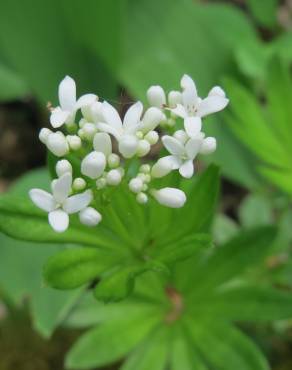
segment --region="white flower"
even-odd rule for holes
[[[82,96],[77,100],[76,97],[76,85],[74,80],[70,77],[66,76],[61,82],[59,86],[59,92],[58,90],[59,100],[60,106],[53,109],[51,114],[50,121],[53,127],[56,128],[61,127],[65,123],[69,124],[74,123],[75,117],[77,110],[83,107],[91,104],[97,99],[96,95],[92,94],[86,94]]]
[[[45,211],[48,212],[48,220],[53,229],[57,232],[63,232],[69,227],[69,215],[80,211],[88,206],[92,199],[92,193],[90,189],[80,194],[77,194],[69,197],[72,184],[72,177],[71,173],[66,173],[52,183],[52,194],[40,189],[31,189],[29,193],[31,199],[36,206]]]
[[[123,122],[122,121],[117,111],[113,106],[106,102],[103,102],[103,109],[102,114],[105,120],[105,123],[99,123],[98,128],[102,131],[112,134],[116,139],[118,141],[120,153],[126,158],[131,158],[136,154],[140,140],[137,136],[137,132],[140,131],[144,134],[146,134],[157,126],[163,117],[163,115],[159,109],[154,107],[149,108],[145,113],[142,120],[141,119],[143,108],[142,102],[138,102],[131,106],[126,113]]]
[[[229,101],[226,97],[224,92],[221,88],[217,86],[213,88],[205,99],[202,99],[198,97],[196,86],[194,82],[190,76],[184,75],[181,80],[181,86],[183,90],[182,95],[182,104],[178,104],[175,108],[171,109],[172,112],[178,116],[184,118],[184,126],[186,131],[190,137],[195,137],[201,129],[201,118],[213,113],[223,110],[227,105]]]
[[[159,190],[152,189],[150,193],[160,204],[171,208],[179,208],[183,206],[185,204],[186,200],[186,196],[184,192],[182,190],[175,188],[166,187]]]
[[[67,172],[72,174],[72,170],[73,171],[71,163],[67,160],[64,159],[57,162],[56,167],[56,172],[58,176],[59,177],[60,177],[66,173],[68,173]]]
[[[165,93],[162,87],[158,85],[154,85],[156,86],[151,86],[147,91],[147,97],[149,104],[155,107],[162,109],[166,103],[166,98]]]
[[[56,131],[58,132],[53,132],[48,135],[46,142],[47,148],[56,156],[61,157],[69,153],[69,145],[64,134],[60,131]]]
[[[102,221],[102,217],[101,215],[98,211],[91,207],[88,207],[80,211],[79,216],[80,222],[85,225],[91,227],[93,227],[100,223],[101,219]]]
[[[160,177],[164,176],[173,170],[179,169],[180,174],[185,178],[189,178],[193,176],[194,170],[194,166],[193,161],[198,153],[199,153],[203,138],[200,134],[197,138],[192,138],[187,141],[184,146],[178,139],[170,136],[165,136],[161,139],[165,147],[172,155],[168,156],[159,159],[152,169],[152,175],[155,177]]]

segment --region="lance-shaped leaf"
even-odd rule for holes
[[[52,230],[48,223],[47,214],[37,209],[28,199],[9,195],[0,196],[0,230],[7,235],[17,239],[28,241],[46,243],[64,243],[79,244],[88,246],[114,248],[118,245],[116,237],[111,233],[106,230],[100,225],[97,230],[84,227],[78,222],[71,222],[69,229],[65,233],[59,234]]]
[[[120,258],[122,257],[110,251],[92,248],[71,248],[63,251],[51,257],[47,262],[44,268],[44,280],[51,286],[58,289],[73,289],[85,284],[98,277],[105,271],[115,265]]]

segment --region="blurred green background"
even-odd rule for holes
[[[10,190],[25,195],[32,183],[42,185],[47,183],[47,173],[39,169],[14,186],[14,181],[24,172],[45,165],[45,152],[37,138],[39,128],[48,125],[47,103],[57,104],[57,87],[61,79],[68,74],[76,80],[79,95],[86,92],[96,92],[100,98],[108,100],[122,110],[130,102],[136,99],[145,100],[147,87],[158,83],[167,90],[179,88],[180,78],[185,72],[193,77],[203,97],[213,85],[222,84],[232,101],[227,112],[207,119],[204,130],[218,139],[218,150],[209,160],[220,165],[224,179],[220,214],[215,223],[215,235],[218,240],[226,240],[238,226],[277,223],[283,232],[275,256],[290,253],[291,235],[289,225],[291,220],[290,199],[292,192],[292,93],[291,71],[292,51],[292,2],[276,0],[90,0],[9,0],[0,0],[0,191]],[[39,249],[27,243],[20,243],[0,235],[0,291],[3,302],[0,307],[0,370],[21,369],[62,369],[63,353],[78,333],[60,331],[47,341],[38,335],[49,337],[57,325],[70,310],[76,292],[65,294],[41,286],[41,264],[55,249],[51,247]],[[262,345],[277,370],[292,369],[292,343],[290,326],[278,324],[276,328],[264,327],[249,329]],[[292,281],[290,264],[280,277],[290,287]],[[21,264],[15,265],[15,254],[21,255]],[[40,334],[32,331],[32,325]]]

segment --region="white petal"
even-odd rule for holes
[[[186,200],[186,196],[184,192],[179,189],[166,187],[159,190],[152,190],[151,193],[158,202],[162,205],[173,208],[179,208],[183,206]]]
[[[151,86],[147,91],[147,97],[149,104],[155,107],[159,108],[163,108],[163,107],[166,103],[166,98],[165,93],[162,87],[158,85],[154,85],[156,86]]]
[[[137,102],[128,109],[125,115],[123,123],[123,126],[126,131],[134,126],[138,125],[140,121],[143,109],[143,105],[141,102]]]
[[[229,101],[227,98],[218,95],[216,96],[210,96],[204,99],[203,99],[198,108],[197,112],[198,116],[203,117],[212,113],[218,112],[222,110],[228,105]]]
[[[202,127],[202,122],[200,117],[188,117],[184,119],[184,126],[185,130],[190,138],[194,138],[199,134]]]
[[[113,127],[106,123],[98,123],[97,126],[98,129],[103,132],[108,133],[112,135],[118,140],[119,140],[122,134],[121,130],[117,130]]]
[[[112,152],[112,145],[110,136],[106,133],[104,133],[100,132],[100,133],[95,134],[93,142],[93,146],[95,151],[104,153],[104,154],[106,157],[110,155]]]
[[[66,173],[59,178],[60,179],[55,180],[52,187],[53,193],[54,198],[56,202],[61,203],[65,201],[65,200],[68,196],[70,192],[72,184],[72,174],[68,172],[66,172]]]
[[[184,118],[187,117],[188,113],[184,106],[181,104],[176,104],[178,105],[174,108],[169,110],[177,116],[182,117],[180,118]]]
[[[81,173],[84,175],[89,177],[93,179],[96,179],[103,173],[106,166],[106,160],[105,155],[101,152],[96,152],[94,151],[90,153],[82,160],[81,165]]]
[[[194,160],[194,159],[199,152],[203,141],[204,140],[200,137],[196,138],[192,138],[186,143],[185,148],[187,155],[189,159]]]
[[[217,96],[226,97],[226,95],[223,89],[219,86],[216,86],[214,87],[209,91],[208,96]]]
[[[52,195],[49,193],[41,189],[32,189],[29,191],[29,195],[33,203],[38,207],[43,210],[47,212],[49,212],[55,209],[56,204]]]
[[[97,98],[98,97],[94,94],[86,94],[82,96],[77,100],[76,107],[76,109],[79,109],[83,107],[89,106],[95,102]]]
[[[62,126],[66,121],[70,115],[70,112],[68,111],[62,110],[59,106],[52,111],[50,118],[50,122],[51,124],[54,128],[58,128]]]
[[[188,160],[183,163],[179,170],[180,175],[186,178],[191,178],[193,175],[194,171],[194,167],[193,162],[192,160]]]
[[[69,217],[67,213],[60,209],[59,209],[49,213],[48,218],[50,224],[53,229],[57,232],[63,232],[68,228],[69,224]]]
[[[175,108],[177,105],[182,103],[182,96],[181,92],[177,91],[170,91],[168,95],[168,103],[170,107],[171,108]]]
[[[71,77],[67,76],[61,81],[61,82],[59,86],[59,100],[62,110],[72,111],[75,107],[76,101],[76,86],[75,82]]]
[[[196,86],[192,78],[186,74],[182,77],[181,82],[181,87],[183,88],[182,97],[182,101],[184,106],[187,107],[192,107],[194,110],[196,106],[198,98]]]
[[[124,135],[119,142],[119,150],[122,155],[126,158],[130,158],[134,156],[136,154],[139,142],[139,141],[136,136],[130,135]]]
[[[167,136],[163,136],[162,139],[163,144],[168,151],[172,154],[174,155],[181,156],[184,154],[185,150],[183,145],[180,141],[175,138],[171,136],[165,135]]]
[[[164,115],[161,111],[161,110],[155,107],[149,107],[151,108],[147,109],[143,117],[142,121],[142,125],[141,130],[144,132],[142,133],[147,133],[150,131],[154,130],[159,124],[161,122],[164,120]]]
[[[117,111],[113,106],[108,103],[109,102],[104,101],[103,104],[102,111],[102,115],[104,116],[106,123],[114,128],[119,132],[122,133],[122,122],[118,112]]]
[[[66,199],[64,203],[63,204],[63,208],[66,213],[71,214],[78,212],[85,208],[89,205],[92,200],[92,194],[91,190],[88,190],[84,192],[83,193],[74,195]]]
[[[165,176],[171,172],[173,170],[177,169],[181,166],[181,162],[179,158],[171,155],[171,156],[162,157],[154,164],[152,168],[151,175],[156,178],[160,178]]]

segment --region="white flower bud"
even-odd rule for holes
[[[179,208],[183,206],[185,204],[186,200],[186,196],[184,192],[182,190],[175,188],[166,187],[159,190],[153,190],[151,191],[151,195],[162,205],[172,208]]]
[[[177,91],[170,91],[168,95],[168,103],[170,108],[175,108],[177,105],[182,103],[182,96],[181,92]]]
[[[155,178],[160,178],[165,176],[168,174],[172,171],[173,167],[172,163],[168,160],[166,160],[163,158],[161,158],[154,164],[152,168],[151,175]]]
[[[81,173],[86,176],[91,177],[89,178],[95,179],[97,178],[103,173],[106,166],[106,159],[104,154],[100,152],[96,152],[94,151],[90,153],[82,160],[81,165]]]
[[[143,164],[142,166],[141,164],[139,171],[145,174],[150,173],[151,169],[151,166],[148,164]]]
[[[120,171],[116,169],[113,169],[108,172],[106,177],[106,181],[108,185],[115,186],[119,184],[121,182],[122,178]]]
[[[143,185],[143,181],[139,178],[134,178],[130,180],[129,185],[130,190],[135,193],[140,193],[142,191]]]
[[[66,138],[69,145],[70,149],[75,150],[79,150],[81,148],[82,144],[82,142],[79,136],[75,135],[68,135]]]
[[[149,102],[149,104],[155,107],[161,108],[166,104],[166,100],[165,93],[162,87],[157,85],[155,86],[151,86],[147,91],[147,98]]]
[[[144,183],[142,189],[144,192],[148,190],[148,185]]]
[[[136,133],[136,137],[139,139],[143,139],[144,135],[142,131],[137,131]]]
[[[122,138],[119,142],[119,150],[122,155],[126,158],[130,158],[134,156],[136,153],[138,145],[139,142],[137,138],[132,135],[126,135],[122,137]]]
[[[188,139],[189,139],[187,133],[183,130],[177,130],[174,134],[173,136],[183,144],[185,144]]]
[[[49,135],[53,133],[50,129],[46,128],[42,128],[40,131],[39,135],[39,139],[43,144],[47,144],[47,140],[49,136]]]
[[[50,151],[55,155],[59,157],[66,155],[69,151],[69,146],[65,137],[63,133],[59,131],[58,132],[52,133],[48,136],[47,141],[47,146]]]
[[[169,118],[167,121],[167,126],[170,127],[174,127],[176,123],[175,119],[173,118]]]
[[[213,153],[216,149],[217,145],[216,140],[214,137],[208,137],[204,139],[201,146],[200,151],[201,154],[209,154]]]
[[[107,183],[106,184],[106,179],[102,177],[103,178],[98,179],[96,182],[96,186],[98,189],[102,189],[105,188]]]
[[[145,193],[141,192],[138,195],[137,193],[136,199],[138,203],[143,204],[147,203],[148,201],[148,197]]]
[[[85,133],[83,129],[84,128],[82,128],[78,130],[78,136],[82,139],[86,138],[85,137]]]
[[[87,120],[83,118],[79,121],[79,127],[82,129],[87,122]]]
[[[79,191],[83,190],[86,186],[86,181],[82,178],[77,178],[75,179],[74,180],[72,186],[75,191]]]
[[[146,176],[144,173],[139,173],[137,176],[137,178],[141,179],[144,183]]]
[[[149,107],[151,108],[147,109],[142,120],[142,132],[145,134],[155,129],[164,118],[164,114],[161,111],[161,110],[155,107]]]
[[[159,136],[157,132],[155,131],[151,131],[149,132],[145,135],[144,139],[148,141],[150,145],[154,145],[158,142],[159,138]]]
[[[109,167],[112,168],[117,168],[119,166],[120,162],[120,158],[117,154],[113,153],[109,155],[107,159]]]
[[[79,212],[79,218],[81,223],[87,226],[92,227],[93,227],[99,224],[102,219],[102,217],[100,213],[98,211],[91,207],[88,207]]]
[[[95,124],[91,123],[87,123],[85,124],[84,125],[82,129],[84,134],[84,136],[88,139],[92,139],[96,132],[97,132],[97,128],[96,128]]]
[[[144,181],[144,182],[149,183],[151,181],[151,177],[150,174],[145,174]]]
[[[150,143],[146,140],[140,140],[138,146],[137,151],[137,155],[140,157],[142,157],[148,154],[151,148]]]
[[[68,160],[64,159],[57,162],[56,167],[56,172],[58,176],[59,177],[60,177],[67,172],[72,174],[72,166],[70,162]]]

